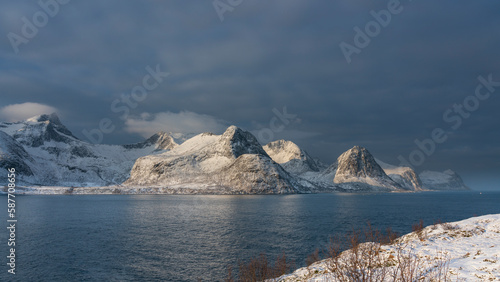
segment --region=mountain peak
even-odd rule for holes
[[[366,155],[371,155],[371,154],[365,147],[359,146],[355,145],[357,146],[354,146],[345,153],[357,154]]]
[[[342,154],[338,159],[338,169],[334,179],[334,183],[342,183],[359,182],[389,190],[397,190],[401,188],[398,184],[393,181],[384,171],[371,154],[366,148],[359,146],[354,146],[354,147]]]
[[[156,145],[156,150],[169,150],[174,148],[178,145],[174,140],[170,134],[162,131],[161,131],[152,135],[152,136],[145,140],[141,142],[133,144],[122,145],[124,148],[129,149],[141,149],[154,145]]]
[[[157,144],[157,149],[162,150],[171,149],[177,146],[177,144],[173,139],[170,134],[162,131],[155,134],[148,139],[152,144]]]
[[[224,133],[220,136],[220,140],[222,144],[223,148],[230,149],[223,154],[228,156],[231,155],[237,158],[241,155],[246,154],[257,154],[261,155],[268,156],[256,138],[250,133],[233,125],[228,127]]]
[[[361,177],[367,177],[380,176],[385,174],[382,169],[377,163],[371,154],[366,148],[359,146],[355,146],[342,154],[338,159],[338,173],[348,173],[354,176]]]
[[[274,160],[279,163],[284,163],[289,161],[293,159],[305,159],[304,153],[296,144],[291,141],[281,139],[276,141],[271,142],[264,146],[264,148],[269,155],[271,155],[270,152],[272,152],[274,156],[273,157]]]
[[[302,150],[298,145],[291,141],[285,140],[278,140],[269,143],[263,147],[266,152],[273,160],[283,166],[285,169],[294,173],[301,173],[309,171],[320,171],[316,163],[313,158],[308,155],[306,151]]]
[[[24,145],[28,145],[36,147],[43,145],[45,141],[70,142],[79,139],[73,135],[71,131],[66,128],[61,122],[56,113],[44,114],[35,116],[23,121],[15,123],[23,126],[23,130],[17,130],[11,133],[12,137],[13,137]]]
[[[62,124],[57,114],[56,113],[52,113],[50,114],[43,114],[32,117],[26,120],[26,121],[31,122],[48,122],[53,123],[58,125],[62,125]]]
[[[233,136],[239,134],[241,134],[241,132],[245,132],[242,129],[234,125],[230,125],[222,135],[223,136]]]

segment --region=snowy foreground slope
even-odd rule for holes
[[[17,169],[16,185],[29,187],[18,192],[30,194],[52,194],[56,193],[77,194],[139,193],[160,194],[265,194],[374,191],[387,192],[399,192],[429,190],[465,190],[469,189],[455,172],[448,170],[444,172],[424,172],[420,176],[411,168],[390,165],[375,159],[366,148],[355,146],[341,155],[334,163],[327,165],[312,157],[292,141],[278,140],[262,146],[252,134],[232,125],[221,135],[206,133],[197,135],[159,132],[143,142],[127,145],[115,145],[93,144],[78,139],[62,123],[56,114],[36,116],[20,122],[0,122],[0,183],[7,183],[7,169],[13,167]]]
[[[412,265],[417,267],[413,268],[413,273],[420,274],[408,281],[500,281],[500,213],[472,218],[456,222],[435,225],[424,228],[420,233],[414,232],[398,238],[392,245],[383,245],[368,243],[361,244],[358,254],[375,250],[379,250],[380,256],[364,256],[371,259],[371,263],[366,261],[359,264],[354,269],[382,277],[384,281],[394,281],[394,275],[401,275],[401,271],[410,273]],[[341,273],[348,273],[350,268],[344,268],[342,272],[336,272],[334,266],[342,265],[343,262],[351,262],[352,256],[357,253],[351,250],[347,250],[340,255],[336,263],[331,259],[322,260],[311,265],[297,270],[291,274],[285,275],[270,281],[351,281],[346,277],[341,277]]]

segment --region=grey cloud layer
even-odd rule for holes
[[[500,39],[497,35],[500,28],[499,3],[492,1],[401,1],[403,9],[360,54],[353,55],[351,64],[347,64],[338,44],[344,41],[352,44],[355,26],[363,27],[373,19],[369,12],[386,8],[388,1],[373,2],[359,1],[244,1],[220,21],[211,1],[73,1],[61,7],[61,11],[27,44],[19,46],[20,52],[15,55],[6,35],[10,32],[20,33],[23,16],[31,17],[39,8],[35,1],[3,1],[0,22],[0,82],[4,87],[0,106],[30,102],[46,104],[59,109],[64,121],[80,138],[82,130],[96,127],[100,119],[110,117],[119,129],[105,137],[105,143],[133,142],[141,138],[127,131],[125,122],[110,110],[110,103],[140,83],[146,66],[159,64],[172,75],[132,112],[137,117],[144,112],[166,118],[165,112],[177,117],[183,112],[193,113],[194,117],[207,116],[254,130],[267,125],[273,116],[272,109],[285,106],[302,120],[286,129],[295,132],[299,143],[312,153],[331,161],[354,144],[364,145],[383,160],[396,162],[397,155],[407,155],[415,148],[414,139],[426,139],[435,127],[450,127],[442,119],[443,111],[474,93],[478,75],[492,74],[500,82]],[[499,147],[500,89],[488,101],[483,103],[421,168],[452,168],[461,172],[498,171]]]

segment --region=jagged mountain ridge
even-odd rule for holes
[[[289,170],[285,164],[295,157],[295,163],[300,163],[304,160],[297,154],[285,149],[280,151],[275,147],[274,151],[270,155],[275,161],[279,163],[292,174],[297,177],[302,178],[314,184],[319,187],[319,192],[323,192],[339,190],[344,191],[363,190],[370,189],[370,186],[374,186],[375,190],[384,189],[382,190],[407,191],[440,190],[470,190],[463,182],[456,172],[449,170],[445,173],[435,172],[423,172],[425,178],[421,179],[419,175],[411,167],[403,167],[391,165],[374,158],[368,162],[372,167],[376,167],[375,163],[379,165],[383,171],[393,182],[388,181],[389,187],[384,184],[387,180],[379,169],[375,169],[376,173],[372,173],[368,178],[373,177],[382,177],[386,179],[380,183],[375,180],[366,178],[366,169],[352,169],[356,173],[347,173],[356,181],[344,183],[334,183],[334,178],[336,177],[339,164],[338,160],[328,167],[322,165],[320,171],[310,170],[302,170],[298,171],[293,168]],[[363,154],[354,154],[356,159],[356,155],[360,158],[354,162],[363,164]],[[299,147],[290,141],[286,141],[289,147]],[[357,150],[367,150],[356,146],[345,153],[347,153],[354,149]],[[347,166],[358,167],[356,164],[346,164]],[[280,141],[282,145],[285,141]],[[358,176],[362,176],[361,181]],[[370,181],[372,185],[366,183]],[[294,146],[290,146],[291,142]]]
[[[261,146],[252,134],[233,126],[220,136],[209,133],[197,135],[160,132],[139,143],[127,145],[95,145],[79,140],[62,123],[56,114],[38,116],[19,122],[0,122],[0,172],[11,166],[16,166],[22,177],[18,179],[20,185],[75,186],[94,186],[119,185],[126,181],[124,185],[177,185],[177,188],[190,187],[197,191],[204,187],[218,187],[224,189],[224,193],[287,193],[373,190],[380,191],[408,191],[454,189],[468,189],[455,172],[436,173],[425,172],[423,180],[410,168],[391,166],[373,158],[365,148],[355,147],[340,156],[338,161],[328,166],[314,159],[305,151],[291,141],[280,140]],[[129,177],[131,170],[143,157],[159,160],[149,172],[143,169],[143,173],[152,174],[147,177]],[[176,174],[174,178],[167,178],[167,172]],[[168,157],[156,158],[166,153]],[[0,179],[5,182],[5,172]]]
[[[312,159],[307,152],[301,149],[291,141],[279,140],[267,144],[264,148],[269,155],[286,170],[297,177],[302,178],[317,186],[317,191],[322,192],[341,190],[347,190],[334,184],[334,179],[336,175],[338,167],[338,161],[328,166],[316,161],[315,162],[320,169],[316,169],[311,165]],[[417,173],[411,168],[394,166],[375,159],[375,161],[382,168],[386,175],[399,185],[399,189],[410,191],[419,191],[423,190],[422,183]],[[366,190],[366,187],[359,187]],[[354,186],[364,186],[360,184]],[[348,187],[350,191],[353,187]],[[393,182],[390,186],[394,186]],[[383,174],[379,172],[381,176]]]

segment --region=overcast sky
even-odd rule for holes
[[[285,138],[294,141],[314,156],[330,164],[344,151],[355,145],[366,146],[377,158],[398,165],[400,156],[416,165],[417,171],[455,169],[467,180],[492,179],[500,174],[500,85],[500,54],[500,1],[433,1],[318,1],[279,0],[117,1],[69,1],[41,0],[51,4],[44,8],[35,1],[1,1],[0,13],[0,82],[1,88],[0,115],[3,120],[13,120],[48,111],[56,111],[66,126],[82,140],[91,141],[83,132],[95,132],[103,118],[114,129],[103,132],[103,143],[121,144],[137,142],[157,131],[194,132],[212,131],[220,134],[231,123],[254,133],[263,141]],[[428,140],[434,136],[441,143],[425,143],[429,152],[418,148],[414,140]],[[156,72],[156,80],[148,73]]]

